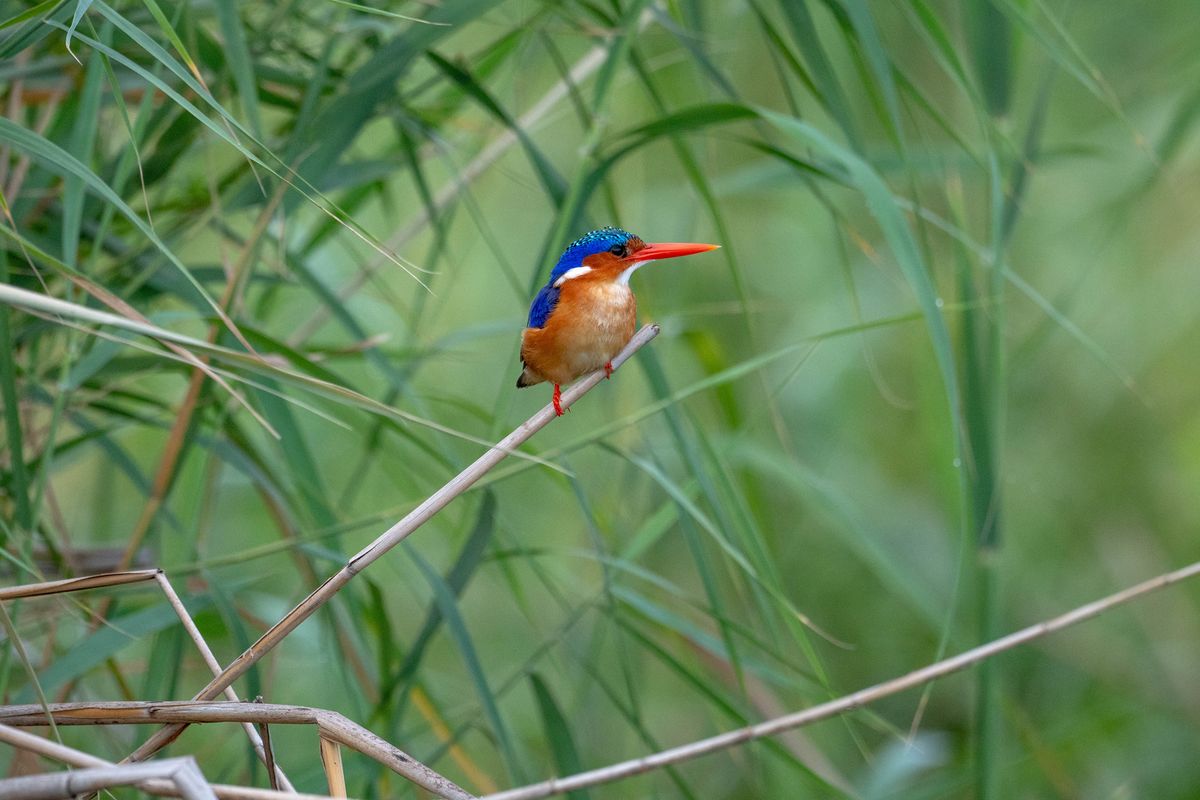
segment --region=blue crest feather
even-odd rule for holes
[[[567,246],[551,273],[550,280],[551,285],[559,276],[570,269],[581,266],[583,259],[588,256],[603,252],[616,245],[626,244],[634,235],[617,227],[604,227],[585,234]]]
[[[636,236],[626,231],[615,227],[604,227],[587,233],[568,245],[552,270],[548,282],[539,292],[531,305],[528,318],[528,328],[542,328],[557,304],[561,291],[552,284],[564,273],[571,269],[582,266],[583,258],[606,251],[616,245],[624,244]]]

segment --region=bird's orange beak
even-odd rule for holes
[[[659,243],[647,245],[630,256],[629,260],[637,262],[691,255],[718,249],[721,245],[694,243]]]

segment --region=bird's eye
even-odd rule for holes
[[[609,248],[610,253],[618,257],[625,257],[627,250],[626,246],[623,244],[616,244]]]

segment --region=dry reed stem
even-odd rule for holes
[[[403,518],[348,561],[345,565],[266,632],[195,697],[196,701],[212,700],[328,601],[359,572],[389,551],[497,465],[510,453],[555,419],[554,406],[547,404]],[[175,739],[187,724],[174,724],[159,730],[128,757],[128,761],[144,760]],[[658,325],[650,324],[640,329],[625,348],[610,362],[615,370],[660,333]],[[598,370],[581,379],[562,393],[562,405],[566,409],[605,378],[605,370]]]
[[[325,772],[330,796],[341,798],[346,797],[346,783],[342,765],[341,750],[339,744],[321,735],[319,740],[322,765]]]
[[[836,716],[972,666],[1003,652],[1090,619],[1110,609],[1181,581],[1200,575],[1200,561],[1188,566],[1163,574],[1057,616],[902,676],[810,708],[656,753],[569,776],[488,795],[479,800],[533,800],[626,778],[709,754],[750,741],[777,734]]]
[[[0,601],[11,600],[116,586],[155,580],[159,569],[142,570],[108,573],[53,581],[0,588]]]
[[[167,701],[161,702],[121,701],[88,703],[55,703],[45,707],[38,705],[0,706],[0,724],[24,727],[46,725],[48,713],[58,725],[176,723],[183,725],[198,723],[230,722],[260,724],[298,724],[315,725],[321,738],[350,748],[369,757],[419,786],[447,800],[471,800],[474,796],[380,737],[336,712],[311,707],[250,702],[219,702]]]
[[[155,581],[180,620],[183,627],[197,648],[206,664],[214,675],[220,674],[221,668],[214,655],[161,568],[108,573],[19,586],[0,589],[0,601],[103,588],[150,581]],[[264,743],[252,724],[246,723],[243,727],[257,754],[271,772],[272,787],[277,784],[289,791],[294,791],[293,785],[279,766],[269,759]],[[226,687],[223,694],[230,700],[236,702],[240,699],[231,687]]]
[[[276,763],[270,737],[270,733],[269,726],[265,723],[256,725],[262,741],[268,775],[270,779],[271,788],[275,790],[280,790],[279,782],[276,770]],[[256,702],[261,702],[261,696],[256,698]],[[290,786],[290,790],[295,791]]]
[[[23,750],[76,767],[113,767],[115,763],[37,736],[15,728],[0,724],[0,741]],[[327,796],[286,792],[221,784],[212,784],[213,792],[222,800],[330,800]],[[139,785],[139,789],[150,794],[165,796],[179,796],[174,784],[159,780],[151,780]]]
[[[0,797],[10,800],[66,800],[81,794],[93,792],[117,786],[136,784],[155,779],[171,783],[176,787],[178,795],[186,800],[216,800],[216,795],[201,773],[192,757],[186,756],[160,760],[144,764],[130,764],[92,767],[74,771],[42,774],[0,780]]]

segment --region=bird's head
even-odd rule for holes
[[[558,287],[567,280],[587,274],[628,285],[629,278],[637,268],[651,261],[699,253],[717,249],[720,245],[688,243],[668,243],[648,244],[636,235],[615,227],[605,227],[588,233],[571,243],[562,254],[551,273],[551,284]]]

